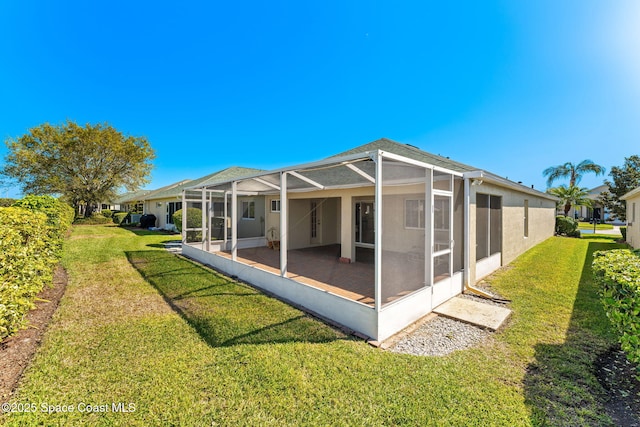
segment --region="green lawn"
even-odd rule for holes
[[[585,221],[581,222],[579,222],[578,225],[579,229],[589,229],[593,230],[594,226],[593,224]],[[612,224],[603,223],[605,224],[596,224],[596,230],[610,230],[614,229]]]
[[[575,239],[552,238],[522,256],[508,268],[491,278],[491,285],[512,302],[513,314],[508,327],[482,346],[441,357],[419,357],[385,352],[344,335],[289,306],[161,249],[161,243],[171,237],[147,232],[134,233],[114,226],[75,227],[66,245],[63,262],[71,277],[67,291],[32,365],[28,369],[13,403],[36,405],[36,412],[0,416],[0,422],[9,425],[359,425],[515,426],[522,425],[611,425],[602,407],[603,392],[592,372],[595,358],[616,342],[597,299],[589,268],[592,251],[616,247],[610,238]],[[71,405],[75,412],[43,412],[51,405]],[[134,412],[113,412],[113,403],[121,402]],[[92,406],[105,412],[87,412],[87,404]]]

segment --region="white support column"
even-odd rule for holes
[[[187,243],[187,237],[186,239],[187,234],[186,230],[187,224],[187,218],[186,213],[187,211],[186,192],[184,189],[182,192],[182,220],[181,218],[182,226],[182,243],[185,244]]]
[[[207,211],[207,251],[211,251],[210,250],[212,231],[212,225],[213,203],[213,193],[209,191],[208,198],[208,203],[209,203]]]
[[[341,198],[341,224],[340,228],[341,234],[340,240],[341,246],[341,257],[350,261],[348,262],[355,262],[354,239],[354,235],[353,204],[354,204],[352,196],[348,195],[343,195]]]
[[[232,189],[231,212],[231,233],[232,231],[231,248],[232,260],[237,262],[237,238],[238,218],[237,211],[238,213],[237,200],[237,182],[233,180],[232,185]]]
[[[382,294],[381,289],[382,283],[382,204],[382,157],[379,150],[375,158],[375,165],[376,169],[375,178],[375,201],[374,218],[375,226],[374,231],[375,253],[375,285],[374,301],[376,313],[380,311]]]
[[[463,286],[466,287],[471,286],[470,279],[470,207],[470,178],[464,177],[464,217],[463,224],[464,222],[463,235],[464,243],[463,266]]]
[[[227,218],[229,217],[228,208],[228,193],[226,190],[224,193],[224,212],[223,229],[224,247],[226,250],[228,238],[228,227]]]
[[[287,172],[281,172],[280,177],[280,272],[282,277],[287,277],[287,266],[288,260],[287,256],[288,246],[288,214],[287,191]]]
[[[433,239],[434,235],[433,224],[433,215],[434,211],[433,206],[433,169],[425,169],[425,202],[424,211],[425,217],[424,221],[425,227],[425,284],[431,288],[430,294],[433,295]],[[428,304],[432,304],[432,300],[430,299]]]
[[[206,192],[206,188],[202,188],[201,191],[201,228],[202,228],[201,232],[202,250],[208,251],[207,234],[207,220],[208,214]]]

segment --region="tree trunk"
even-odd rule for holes
[[[567,217],[569,212],[571,208],[571,204],[565,204],[564,209],[564,216]]]
[[[85,214],[85,218],[88,218],[92,216],[94,210],[93,207],[92,203],[88,202],[86,205]]]

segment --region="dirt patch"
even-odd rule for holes
[[[605,405],[607,413],[614,421],[617,425],[629,427],[640,427],[640,381],[636,378],[640,372],[635,365],[628,361],[623,351],[619,348],[612,348],[599,357],[595,364],[596,372],[599,381],[608,393],[608,399]]]
[[[48,325],[65,291],[67,283],[67,272],[59,265],[54,273],[53,287],[47,287],[38,294],[36,308],[27,313],[27,328],[20,331],[16,334],[3,340],[0,344],[0,384],[0,404],[9,401],[25,369],[29,364],[39,346]]]

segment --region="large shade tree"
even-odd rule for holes
[[[626,220],[626,202],[619,197],[640,186],[640,156],[635,155],[625,158],[624,166],[618,167],[616,166],[612,167],[610,172],[611,180],[605,180],[605,183],[608,187],[608,191],[601,193],[599,199],[607,209],[611,212],[614,217],[623,221]]]
[[[119,188],[134,190],[147,182],[152,166],[151,162],[155,157],[154,152],[146,138],[129,136],[123,134],[108,124],[101,124],[80,126],[70,120],[61,125],[44,124],[30,129],[28,133],[15,139],[11,138],[5,141],[8,148],[4,166],[1,172],[4,176],[19,183],[24,193],[33,194],[59,194],[76,208],[85,207],[85,215],[90,215],[93,205],[113,198]]]
[[[565,163],[561,165],[550,167],[543,171],[543,175],[547,177],[547,187],[551,187],[554,181],[561,178],[569,178],[569,188],[578,184],[585,173],[595,173],[597,176],[605,173],[605,168],[596,164],[593,161],[586,159],[576,165],[570,162]]]
[[[563,207],[564,216],[567,216],[572,206],[583,206],[592,207],[592,201],[588,197],[588,190],[585,188],[578,187],[574,185],[570,186],[561,185],[547,190],[548,193],[558,198],[557,207]]]

